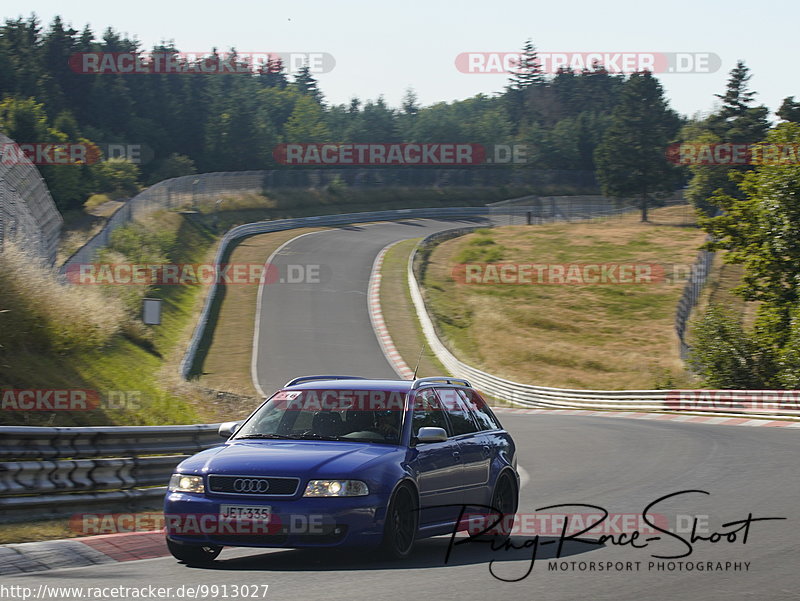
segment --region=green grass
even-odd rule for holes
[[[232,286],[222,290],[210,316],[208,333],[198,350],[195,366],[201,385],[217,390],[221,390],[252,398],[255,403],[259,402],[258,394],[253,386],[251,376],[251,358],[258,286]],[[314,227],[252,236],[237,242],[231,250],[228,263],[263,263],[283,243],[306,232],[315,231]],[[229,418],[244,417],[255,407],[244,401]]]
[[[216,416],[199,388],[183,384],[177,376],[177,368],[201,301],[207,290],[202,286],[163,286],[146,291],[148,296],[163,299],[162,325],[146,327],[129,322],[102,346],[69,350],[61,353],[46,349],[46,341],[28,348],[23,344],[0,352],[0,380],[2,388],[21,389],[86,389],[96,391],[102,399],[108,397],[128,399],[120,408],[103,407],[89,411],[36,412],[20,411],[0,411],[0,423],[34,425],[129,425],[187,423],[210,421]],[[208,261],[216,239],[202,222],[190,222],[183,216],[173,213],[159,215],[149,226],[175,240],[168,260],[177,263]],[[117,306],[119,301],[112,294],[105,297],[109,306]],[[94,303],[85,307],[84,311],[102,311],[103,307]],[[55,285],[50,292],[56,301],[60,291]],[[84,294],[98,293],[96,289]]]

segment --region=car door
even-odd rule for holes
[[[461,462],[463,466],[461,492],[461,496],[463,504],[480,505],[487,504],[487,492],[489,485],[490,452],[488,450],[486,439],[482,436],[479,428],[469,408],[465,403],[457,388],[438,387],[436,391],[448,417],[453,436],[453,440],[457,443]]]
[[[448,437],[448,441],[416,444],[410,466],[415,474],[420,495],[420,525],[426,525],[455,521],[459,515],[463,480],[463,468],[461,464],[459,445],[454,439]],[[450,435],[449,425],[440,402],[432,388],[423,388],[417,392],[413,401],[412,422],[412,436],[416,436],[421,427],[442,427]]]
[[[476,438],[479,438],[484,457],[487,461],[483,465],[486,471],[481,473],[486,476],[486,485],[480,487],[483,498],[482,504],[490,504],[493,493],[494,480],[497,476],[498,466],[513,460],[513,448],[509,448],[508,442],[509,438],[508,434],[503,431],[498,421],[485,402],[477,392],[471,389],[458,389],[458,393],[461,399],[470,410],[479,430]],[[500,457],[505,454],[505,458]]]

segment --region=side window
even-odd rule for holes
[[[460,396],[467,406],[471,408],[474,416],[481,430],[492,430],[501,428],[499,423],[488,408],[485,402],[476,392],[469,390],[462,390],[458,390]]]
[[[432,388],[428,388],[422,390],[416,394],[414,401],[414,409],[412,421],[412,435],[416,435],[421,427],[439,427],[444,429],[449,432],[448,425],[441,405]]]
[[[458,393],[457,389],[451,388],[438,388],[436,391],[448,415],[452,428],[454,436],[477,432],[478,428],[469,410],[462,400]]]

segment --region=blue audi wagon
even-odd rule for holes
[[[223,423],[218,431],[228,441],[182,461],[171,478],[164,506],[167,545],[176,559],[195,566],[213,561],[224,546],[279,547],[381,548],[389,557],[404,558],[411,554],[416,539],[454,533],[468,513],[488,510],[511,517],[517,510],[519,486],[514,442],[478,392],[465,379],[433,377],[405,381],[365,379],[352,376],[306,376],[291,380],[243,421]]]

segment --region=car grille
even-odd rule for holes
[[[209,475],[208,479],[210,492],[217,493],[256,496],[291,496],[296,493],[299,483],[299,478],[248,476],[218,475]]]

